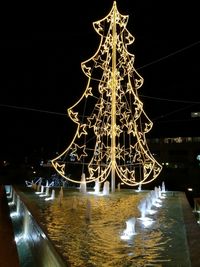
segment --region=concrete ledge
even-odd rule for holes
[[[5,190],[3,185],[0,185],[0,244],[1,242],[0,249],[0,266],[5,267],[18,267],[20,266],[17,249],[16,244],[14,240],[14,233],[11,219],[9,213],[9,209],[6,195]]]
[[[183,216],[185,224],[187,239],[189,248],[190,256],[191,263],[192,267],[199,267],[200,265],[200,255],[199,257],[200,249],[200,227],[197,223],[195,216],[191,207],[188,202],[186,197],[183,192],[183,194],[181,196],[181,200]]]

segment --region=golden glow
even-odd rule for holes
[[[143,105],[138,96],[138,89],[143,85],[143,79],[137,72],[134,67],[135,56],[127,51],[127,46],[134,42],[134,37],[130,34],[126,28],[128,21],[128,16],[119,14],[115,1],[109,14],[102,19],[93,23],[94,28],[101,38],[97,52],[89,59],[81,63],[82,70],[88,78],[87,85],[85,90],[81,97],[73,106],[68,109],[68,114],[72,121],[77,124],[77,130],[73,139],[67,149],[52,161],[54,167],[60,175],[69,180],[76,183],[81,183],[81,176],[84,172],[86,176],[86,183],[92,182],[98,179],[100,183],[104,182],[106,179],[110,179],[112,191],[115,191],[115,179],[119,179],[124,183],[131,186],[135,186],[151,182],[159,175],[162,167],[154,158],[148,148],[145,135],[152,129],[153,124],[146,114],[143,109]]]

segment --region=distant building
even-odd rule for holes
[[[189,189],[187,188],[191,188],[198,193],[200,193],[200,137],[171,137],[169,138],[153,138],[147,140],[149,148],[153,155],[163,167],[163,170],[159,176],[160,182],[163,180],[165,181],[168,188],[172,190],[180,190],[184,191]]]
[[[194,118],[199,118],[200,116],[200,112],[191,112],[191,117]]]

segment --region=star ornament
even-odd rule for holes
[[[106,146],[103,142],[101,145],[100,152],[102,161],[104,158],[104,157],[108,160],[110,160],[111,147],[110,146]]]
[[[110,123],[104,123],[102,130],[102,134],[106,136],[108,136],[110,132],[111,127]]]
[[[127,84],[126,93],[133,93],[133,89],[131,83],[129,81]]]
[[[92,87],[87,87],[86,92],[85,90],[85,95],[86,99],[89,95],[92,96],[93,96],[92,89]]]
[[[70,109],[68,109],[68,114],[71,119],[76,123],[80,122],[79,121],[78,116],[78,112],[74,112]]]
[[[120,159],[120,158],[124,161],[126,156],[129,155],[128,151],[125,150],[125,146],[124,145],[122,146],[121,147],[119,143],[116,148],[116,158]]]
[[[88,134],[86,130],[87,125],[85,124],[81,124],[83,125],[79,125],[78,128],[78,136],[80,139],[81,135],[87,135]]]
[[[126,182],[128,178],[127,177],[128,169],[125,167],[118,167],[117,165],[117,170],[120,176],[121,180],[123,180],[126,184]]]
[[[88,117],[87,120],[88,120],[89,128],[91,128],[95,126],[97,119],[97,118],[96,114],[92,114],[92,116]]]
[[[83,71],[86,75],[86,76],[90,77],[91,75],[91,67],[87,67],[85,63],[82,63],[81,66]]]
[[[121,115],[121,120],[120,118],[121,126],[122,130],[125,126],[128,128],[128,124],[130,115],[126,112],[123,112]]]
[[[134,129],[134,123],[131,119],[130,122],[128,124],[128,129],[127,133],[129,134],[133,133]]]
[[[116,136],[118,136],[118,138],[123,131],[121,129],[120,125],[116,125],[115,130]]]
[[[78,159],[76,160],[79,160],[83,157],[89,156],[88,155],[85,150],[86,149],[86,145],[80,146],[76,144],[74,144],[74,147],[71,153],[71,155],[72,155]]]
[[[104,106],[104,100],[101,98],[99,102],[96,104],[95,103],[95,108],[101,112]]]
[[[134,42],[134,38],[135,39],[132,35],[133,34],[129,34],[131,33],[126,29],[124,32],[126,42],[125,40],[125,44],[128,45],[129,45]]]
[[[92,165],[94,166],[88,166],[89,171],[90,175],[90,179],[93,179],[94,177],[97,178],[99,176],[100,168],[97,164],[96,166]]]
[[[101,21],[97,21],[93,23],[93,26],[96,31],[99,35],[102,35],[104,27],[103,26],[102,24],[101,26]]]
[[[55,167],[58,172],[62,175],[66,174],[65,173],[64,168],[65,170],[65,164],[60,164],[57,162],[55,162]]]

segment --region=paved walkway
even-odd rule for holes
[[[19,261],[16,244],[14,240],[14,235],[11,218],[10,219],[9,212],[9,207],[8,207],[6,195],[5,190],[3,185],[0,185],[0,267],[18,267],[20,266]]]

